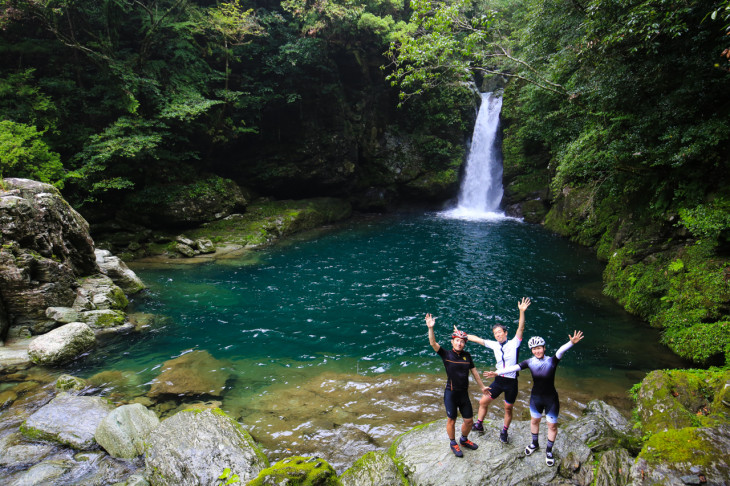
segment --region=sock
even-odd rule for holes
[[[460,441],[465,442],[469,439],[466,436],[462,435],[460,439]]]
[[[508,425],[504,425],[506,426],[503,426],[503,431],[506,431],[504,432],[508,431],[509,426]]]
[[[483,421],[483,419],[477,419],[476,422],[477,425],[481,425]]]
[[[538,443],[539,437],[539,435],[537,434],[531,434],[532,436],[532,444],[536,446],[536,447],[539,446],[539,441]]]
[[[547,443],[546,452],[551,452],[553,447],[554,441],[548,440]]]
[[[454,439],[450,439],[450,444],[452,445],[456,445],[456,440]]]

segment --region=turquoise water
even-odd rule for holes
[[[523,295],[532,298],[520,357],[528,358],[527,337],[537,334],[545,338],[552,354],[575,328],[584,331],[586,338],[564,356],[558,374],[559,389],[581,401],[623,394],[649,370],[684,365],[658,342],[660,335],[601,295],[601,265],[590,250],[577,246],[538,227],[513,220],[467,221],[446,218],[440,213],[408,213],[348,222],[312,239],[303,238],[240,258],[196,265],[133,267],[150,289],[132,301],[133,310],[169,316],[167,322],[142,333],[118,337],[77,363],[75,373],[87,377],[101,371],[120,370],[135,379],[126,379],[125,391],[111,383],[107,393],[143,395],[165,361],[193,350],[207,350],[232,376],[221,400],[223,408],[250,427],[269,452],[319,453],[329,439],[326,430],[342,432],[343,423],[369,436],[355,440],[354,454],[387,444],[395,433],[443,415],[440,395],[445,379],[441,361],[428,344],[424,315],[431,312],[436,318],[436,336],[441,345],[448,345],[452,325],[489,339],[493,322],[506,323],[513,335],[518,315],[517,302]],[[482,346],[468,345],[479,369],[493,367],[493,357]]]
[[[258,252],[255,264],[247,260],[158,269],[135,268],[151,289],[132,303],[135,310],[169,315],[173,323],[137,338],[130,347],[128,338],[99,351],[83,363],[86,369],[135,366],[141,369],[193,349],[207,349],[214,357],[300,367],[331,366],[341,371],[350,367],[361,373],[441,372],[441,363],[428,345],[423,315],[430,311],[437,319],[436,335],[446,346],[453,323],[473,334],[491,338],[491,323],[502,322],[516,330],[517,300],[524,295],[533,299],[527,314],[526,338],[535,334],[543,336],[553,351],[567,340],[568,333],[581,328],[587,336],[560,366],[573,370],[575,375],[603,376],[613,380],[628,371],[642,371],[676,365],[678,360],[657,343],[658,334],[600,295],[602,266],[591,252],[537,227],[513,220],[489,221],[448,220],[435,213],[401,215],[347,225],[320,238]],[[473,344],[469,348],[474,354],[483,352]],[[524,342],[521,357],[529,355]]]

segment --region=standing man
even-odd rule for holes
[[[532,441],[525,449],[525,454],[530,455],[539,448],[538,436],[539,432],[539,425],[544,411],[546,415],[548,424],[548,437],[546,451],[546,463],[549,467],[554,465],[554,459],[552,449],[557,433],[558,428],[557,424],[559,412],[559,397],[554,385],[556,369],[564,353],[583,338],[583,332],[574,330],[574,335],[569,337],[569,341],[558,349],[554,357],[545,357],[545,340],[537,336],[531,337],[528,344],[532,352],[533,357],[518,364],[492,372],[484,372],[488,376],[496,376],[529,368],[533,378],[533,386],[530,401],[531,427]]]
[[[457,457],[464,457],[460,447],[475,450],[479,447],[467,438],[473,424],[473,410],[468,391],[469,375],[470,371],[484,393],[486,389],[483,383],[469,353],[464,350],[467,340],[466,332],[455,330],[452,336],[452,350],[447,350],[443,348],[436,342],[434,332],[435,319],[430,314],[426,314],[425,319],[428,329],[429,343],[442,359],[447,373],[447,381],[444,396],[444,400],[447,416],[447,434],[450,440],[450,448]],[[461,414],[463,421],[461,429],[461,435],[458,445],[455,439],[455,426],[457,414],[457,409]]]
[[[513,339],[508,340],[508,329],[502,324],[495,324],[492,328],[495,341],[482,339],[474,335],[468,335],[468,340],[481,344],[491,349],[494,353],[497,369],[502,369],[517,364],[518,354],[522,339],[525,325],[525,312],[531,303],[529,298],[524,297],[518,302],[519,316],[518,328]],[[504,416],[503,427],[500,433],[500,440],[504,443],[508,443],[508,430],[512,420],[513,408],[518,392],[518,373],[512,372],[501,376],[497,376],[480,399],[477,420],[472,429],[481,432],[485,431],[482,423],[486,416],[489,405],[504,392]]]

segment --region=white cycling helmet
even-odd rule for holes
[[[531,349],[535,347],[541,346],[545,346],[545,340],[541,337],[538,336],[534,336],[529,339],[528,343],[528,347]]]

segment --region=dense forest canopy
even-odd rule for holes
[[[665,329],[664,340],[678,353],[704,363],[730,352],[730,310],[728,256],[730,252],[730,2],[682,0],[366,0],[204,1],[170,0],[0,0],[0,177],[23,176],[57,184],[76,205],[119,200],[133,192],[143,202],[160,197],[159,184],[187,183],[214,173],[271,196],[290,197],[396,191],[437,199],[453,193],[474,113],[471,86],[494,74],[508,78],[504,107],[505,180],[509,195],[519,187],[550,187],[546,225],[595,248],[606,263],[606,291],[630,310]]]

